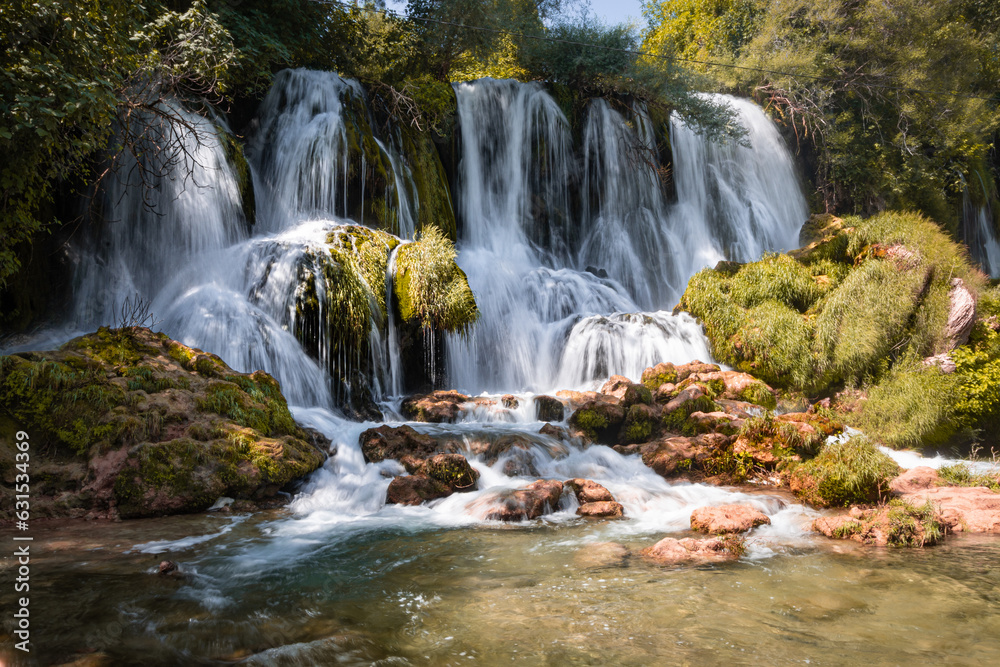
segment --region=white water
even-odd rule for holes
[[[486,79],[457,85],[462,154],[458,195],[462,229],[458,261],[467,274],[483,315],[470,337],[447,341],[449,384],[470,391],[534,391],[587,386],[617,373],[636,379],[646,365],[660,361],[684,362],[709,356],[697,323],[663,312],[676,302],[691,274],[724,258],[747,261],[766,251],[796,246],[798,229],[808,213],[789,156],[772,122],[754,104],[723,96],[719,100],[733,105],[746,128],[748,145],[713,145],[675,119],[672,124],[678,202],[669,205],[661,188],[652,124],[642,108],[634,108],[627,119],[601,99],[591,103],[580,147],[574,150],[565,115],[540,85]],[[572,183],[579,182],[580,202],[572,201]]]
[[[987,205],[974,206],[967,193],[963,207],[963,236],[973,257],[987,274],[994,278],[1000,277],[1000,241],[993,226],[991,212]]]
[[[590,388],[616,372],[636,379],[649,364],[711,358],[701,328],[691,317],[667,313],[693,271],[723,258],[750,259],[764,250],[791,246],[806,212],[788,158],[769,122],[754,105],[733,101],[749,130],[750,147],[711,147],[677,121],[672,123],[678,202],[667,202],[654,164],[647,161],[654,134],[644,110],[637,107],[626,117],[601,101],[591,106],[580,146],[574,146],[563,111],[539,85],[485,80],[456,86],[462,152],[457,199],[461,224],[459,264],[466,270],[483,316],[470,338],[447,340],[448,382],[474,393]],[[248,231],[235,181],[218,140],[196,146],[204,154],[193,174],[205,184],[196,192],[167,179],[153,219],[140,210],[141,188],[111,192],[119,228],[109,224],[95,242],[79,276],[80,327],[106,323],[116,296],[137,291],[150,302],[167,335],[217,354],[238,371],[262,369],[278,378],[299,420],[328,434],[338,450],[292,503],[293,518],[267,528],[273,539],[254,551],[262,559],[361,530],[482,524],[488,495],[542,478],[587,477],[606,485],[624,506],[629,520],[596,524],[586,540],[686,531],[691,510],[704,505],[749,501],[773,518],[754,554],[762,555],[788,540],[801,540],[812,511],[770,497],[663,480],[634,457],[541,435],[529,393],[518,410],[471,408],[463,424],[416,427],[430,434],[466,442],[512,434],[532,443],[490,465],[468,452],[480,475],[480,490],[415,507],[385,506],[385,493],[391,476],[403,472],[398,463],[365,464],[357,438],[370,425],[345,421],[330,411],[341,390],[329,387],[330,341],[321,339],[314,361],[295,338],[298,298],[304,274],[321,275],[316,258],[330,229],[347,221],[350,174],[367,166],[351,163],[345,105],[365,102],[360,86],[331,74],[299,70],[281,73],[262,107],[246,153],[254,170],[258,223]],[[404,385],[391,317],[386,342],[373,324],[374,394],[395,396]],[[397,218],[405,236],[412,233],[418,204],[406,185],[396,191]],[[411,182],[407,167],[387,142],[374,138],[393,172],[393,183]],[[547,522],[576,522],[575,502],[569,493]],[[515,455],[535,467],[528,476],[507,477],[503,466]],[[321,307],[337,307],[323,299],[321,279],[314,280]]]

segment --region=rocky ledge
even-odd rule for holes
[[[0,493],[5,497],[0,522],[13,519],[16,474],[14,441],[7,439],[17,431],[27,432],[31,446],[31,513],[34,518],[57,517],[121,518],[156,516],[205,510],[222,496],[234,498],[244,507],[264,507],[282,503],[289,484],[323,465],[330,444],[320,434],[300,428],[293,420],[277,381],[262,371],[247,374],[234,371],[218,357],[187,346],[144,328],[105,329],[73,340],[54,351],[20,353],[0,358]]]

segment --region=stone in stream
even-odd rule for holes
[[[560,422],[564,419],[565,413],[563,403],[558,399],[554,397],[546,395],[540,395],[534,397],[533,401],[535,406],[536,413],[538,421],[555,422]]]
[[[497,493],[482,499],[477,504],[479,513],[485,520],[495,520],[507,522],[514,521],[532,520],[555,510],[558,506],[563,488],[562,482],[551,480],[537,480],[526,487]]]
[[[462,405],[470,401],[469,397],[454,391],[437,390],[430,393],[412,396],[405,399],[401,405],[401,411],[407,418],[416,421],[434,423],[454,423],[462,409]]]
[[[770,518],[755,508],[748,505],[736,504],[697,508],[693,511],[690,520],[691,530],[712,534],[746,532],[757,526],[771,523]]]
[[[517,409],[520,405],[519,399],[515,396],[511,394],[506,394],[501,397],[501,403],[503,407],[508,409],[513,410]]]
[[[626,409],[631,406],[639,403],[646,404],[651,403],[653,399],[652,394],[649,388],[641,384],[632,383],[628,378],[618,375],[614,375],[601,387],[601,393],[619,399],[621,406]]]
[[[679,539],[667,537],[661,540],[654,545],[643,549],[640,553],[644,558],[660,565],[694,564],[708,562],[716,562],[737,559],[737,553],[727,545],[725,541],[715,538],[698,539],[688,538]]]
[[[611,493],[602,485],[588,479],[576,478],[565,481],[564,486],[572,490],[581,505],[594,502],[611,501],[615,500]]]
[[[599,542],[584,546],[574,555],[574,566],[585,569],[596,568],[623,567],[630,555],[629,549],[624,545],[613,542]]]
[[[417,505],[427,501],[448,496],[456,492],[475,491],[479,474],[462,455],[451,453],[441,453],[432,456],[421,463],[411,475],[394,477],[387,490],[386,500],[387,504]]]
[[[429,436],[418,432],[408,425],[396,427],[381,424],[381,426],[364,431],[359,439],[362,452],[366,462],[377,463],[387,459],[395,459],[401,463],[413,474],[425,459],[434,454],[439,448],[438,443]]]
[[[577,515],[585,517],[596,518],[619,518],[624,516],[624,508],[620,503],[613,501],[599,501],[582,504],[577,510]]]
[[[591,440],[606,444],[613,444],[625,416],[625,410],[616,403],[594,400],[585,403],[570,416],[569,424],[578,434]]]

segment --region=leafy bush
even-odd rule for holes
[[[856,436],[846,441],[826,445],[816,457],[789,470],[793,489],[807,501],[819,506],[846,506],[852,504],[874,502],[888,495],[888,482],[899,474],[899,466],[889,457],[884,454],[866,436]]]
[[[399,249],[397,259],[397,270],[394,290],[402,319],[406,321],[419,321],[422,327],[451,332],[466,332],[475,322],[479,315],[475,300],[464,273],[455,262],[456,253],[453,245],[437,227],[428,227],[422,231],[418,240]]]

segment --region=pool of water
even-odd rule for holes
[[[32,563],[32,635],[35,649],[27,662],[7,653],[7,664],[49,664],[87,656],[97,664],[124,665],[503,664],[587,665],[718,664],[997,664],[1000,652],[1000,539],[963,536],[926,550],[878,549],[805,537],[795,545],[759,545],[740,561],[699,567],[667,568],[646,563],[634,553],[659,537],[638,535],[620,541],[633,555],[610,554],[599,545],[607,538],[608,524],[582,520],[526,524],[407,529],[397,523],[382,529],[339,530],[323,538],[285,535],[291,515],[285,510],[248,516],[203,515],[131,522],[54,524],[36,531]],[[167,578],[154,573],[163,557],[176,561],[185,575]],[[5,586],[0,597],[5,609],[13,608],[12,586]]]

